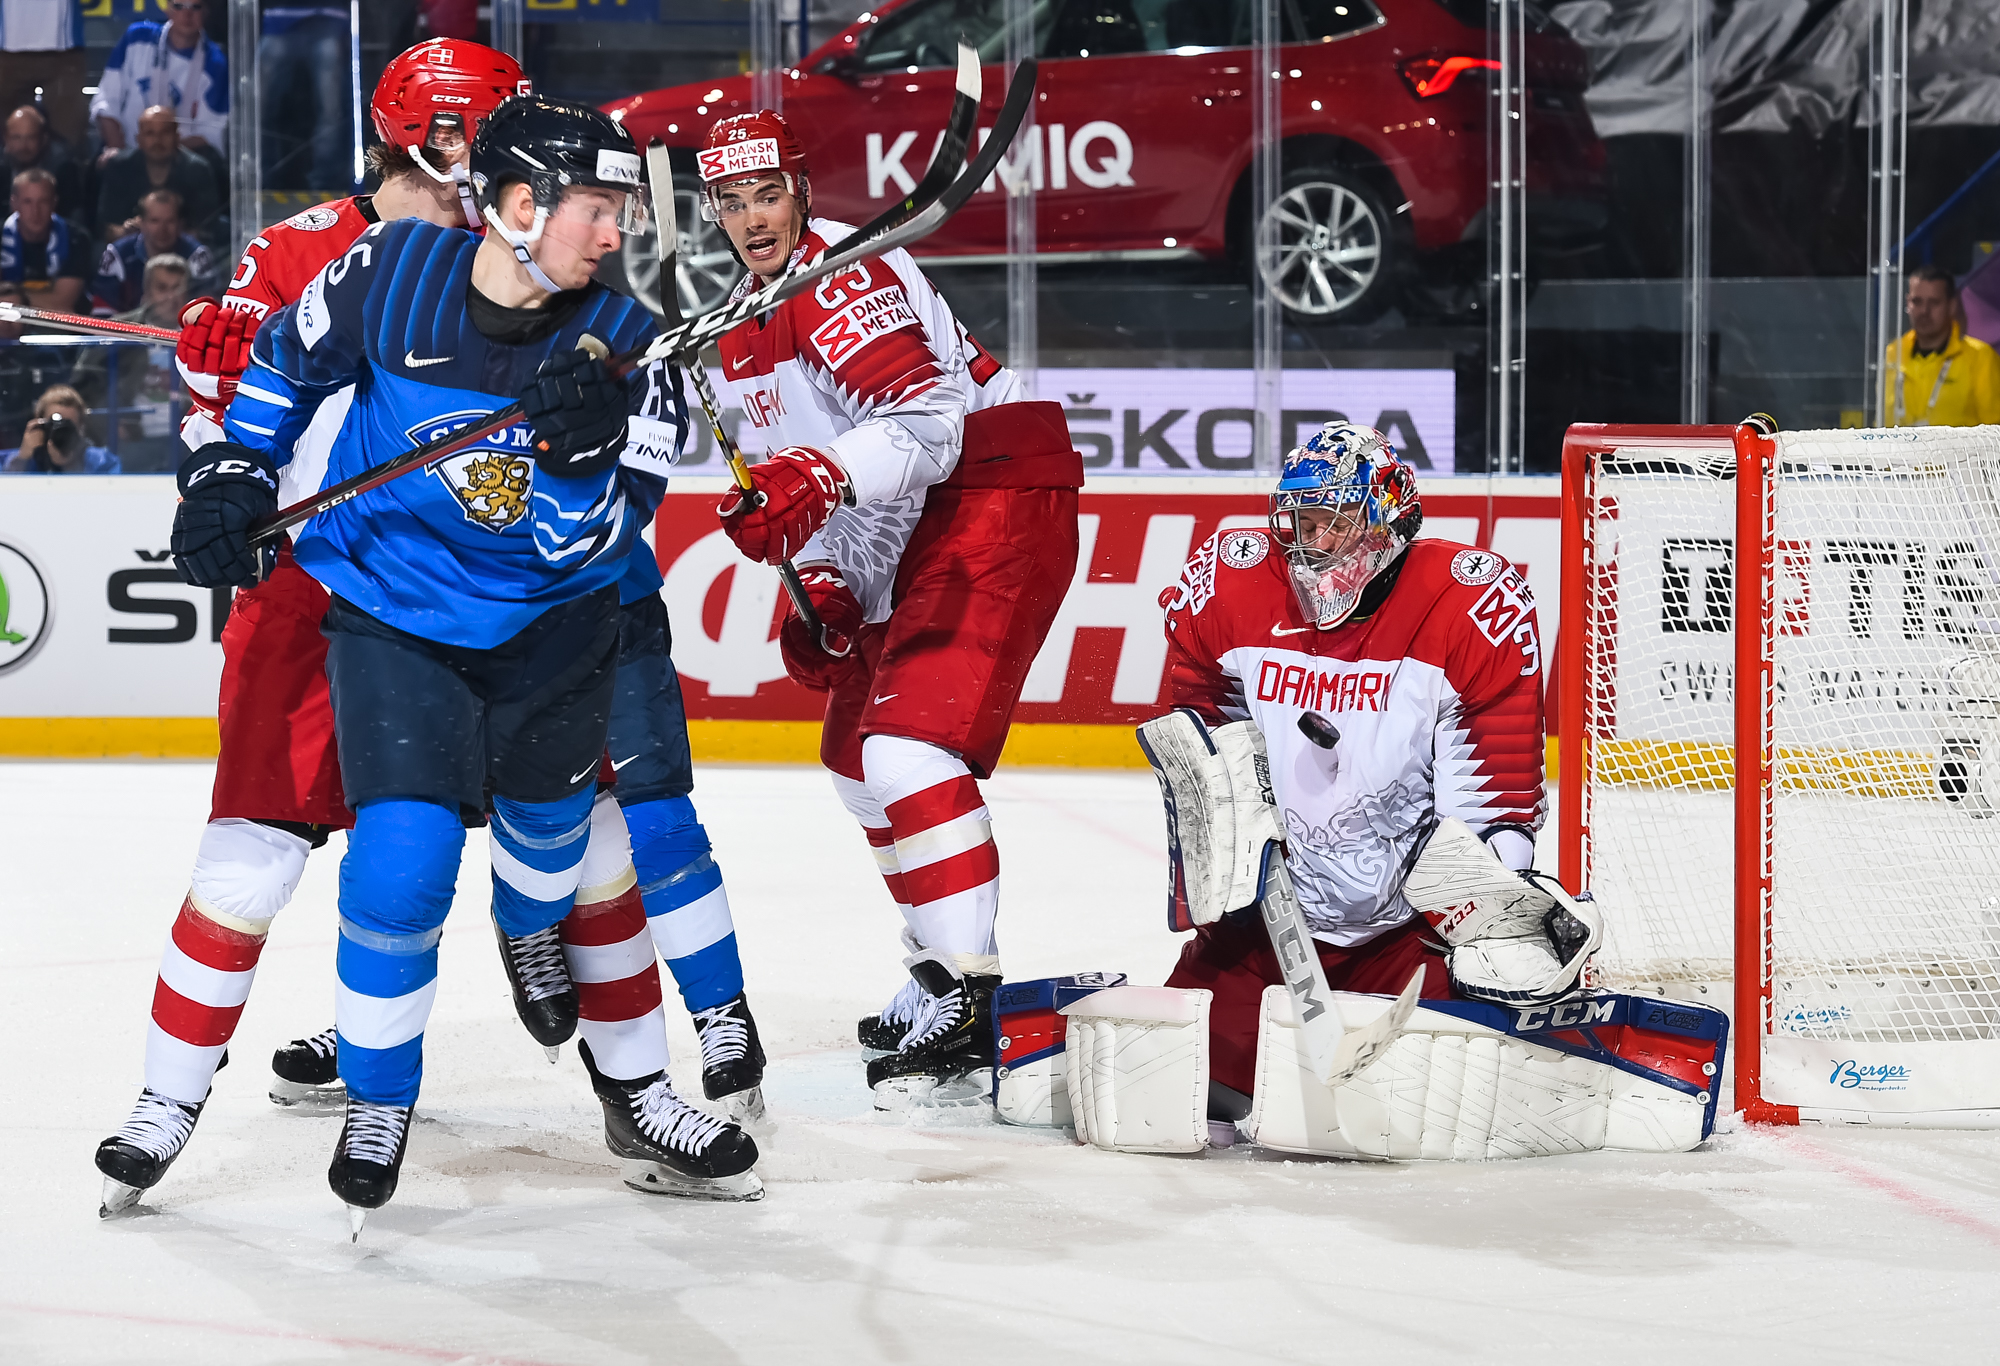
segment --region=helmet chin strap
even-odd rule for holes
[[[483,222],[475,201],[471,188],[469,172],[463,165],[453,167],[452,184],[458,196],[462,212],[470,229],[476,231],[482,228]]]
[[[540,240],[550,212],[546,207],[536,205],[532,228],[525,233],[513,231],[504,225],[494,207],[490,206],[485,210],[485,218],[490,230],[496,233],[511,246],[515,258],[522,265],[536,285],[550,294],[562,293],[561,287],[548,277],[533,258],[530,248]]]

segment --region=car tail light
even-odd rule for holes
[[[1500,70],[1501,62],[1489,58],[1454,55],[1450,56],[1429,56],[1410,60],[1400,68],[1401,74],[1419,98],[1430,98],[1449,92],[1461,73],[1471,70]]]

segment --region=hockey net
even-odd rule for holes
[[[2000,1124],[2000,642],[2000,428],[1758,433],[1746,429],[1577,427],[1565,443],[1560,719],[1562,876],[1593,893],[1607,920],[1606,944],[1592,968],[1598,985],[1697,998],[1733,1009],[1738,1105],[1757,1119]],[[1738,785],[1739,740],[1748,762]]]

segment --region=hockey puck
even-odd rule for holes
[[[1308,711],[1301,714],[1298,721],[1299,730],[1317,746],[1330,751],[1335,748],[1340,739],[1340,732],[1323,715]]]

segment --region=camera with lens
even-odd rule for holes
[[[29,424],[29,429],[42,433],[46,449],[42,454],[52,457],[59,457],[66,462],[73,460],[86,448],[85,437],[78,425],[61,412],[54,412]]]

